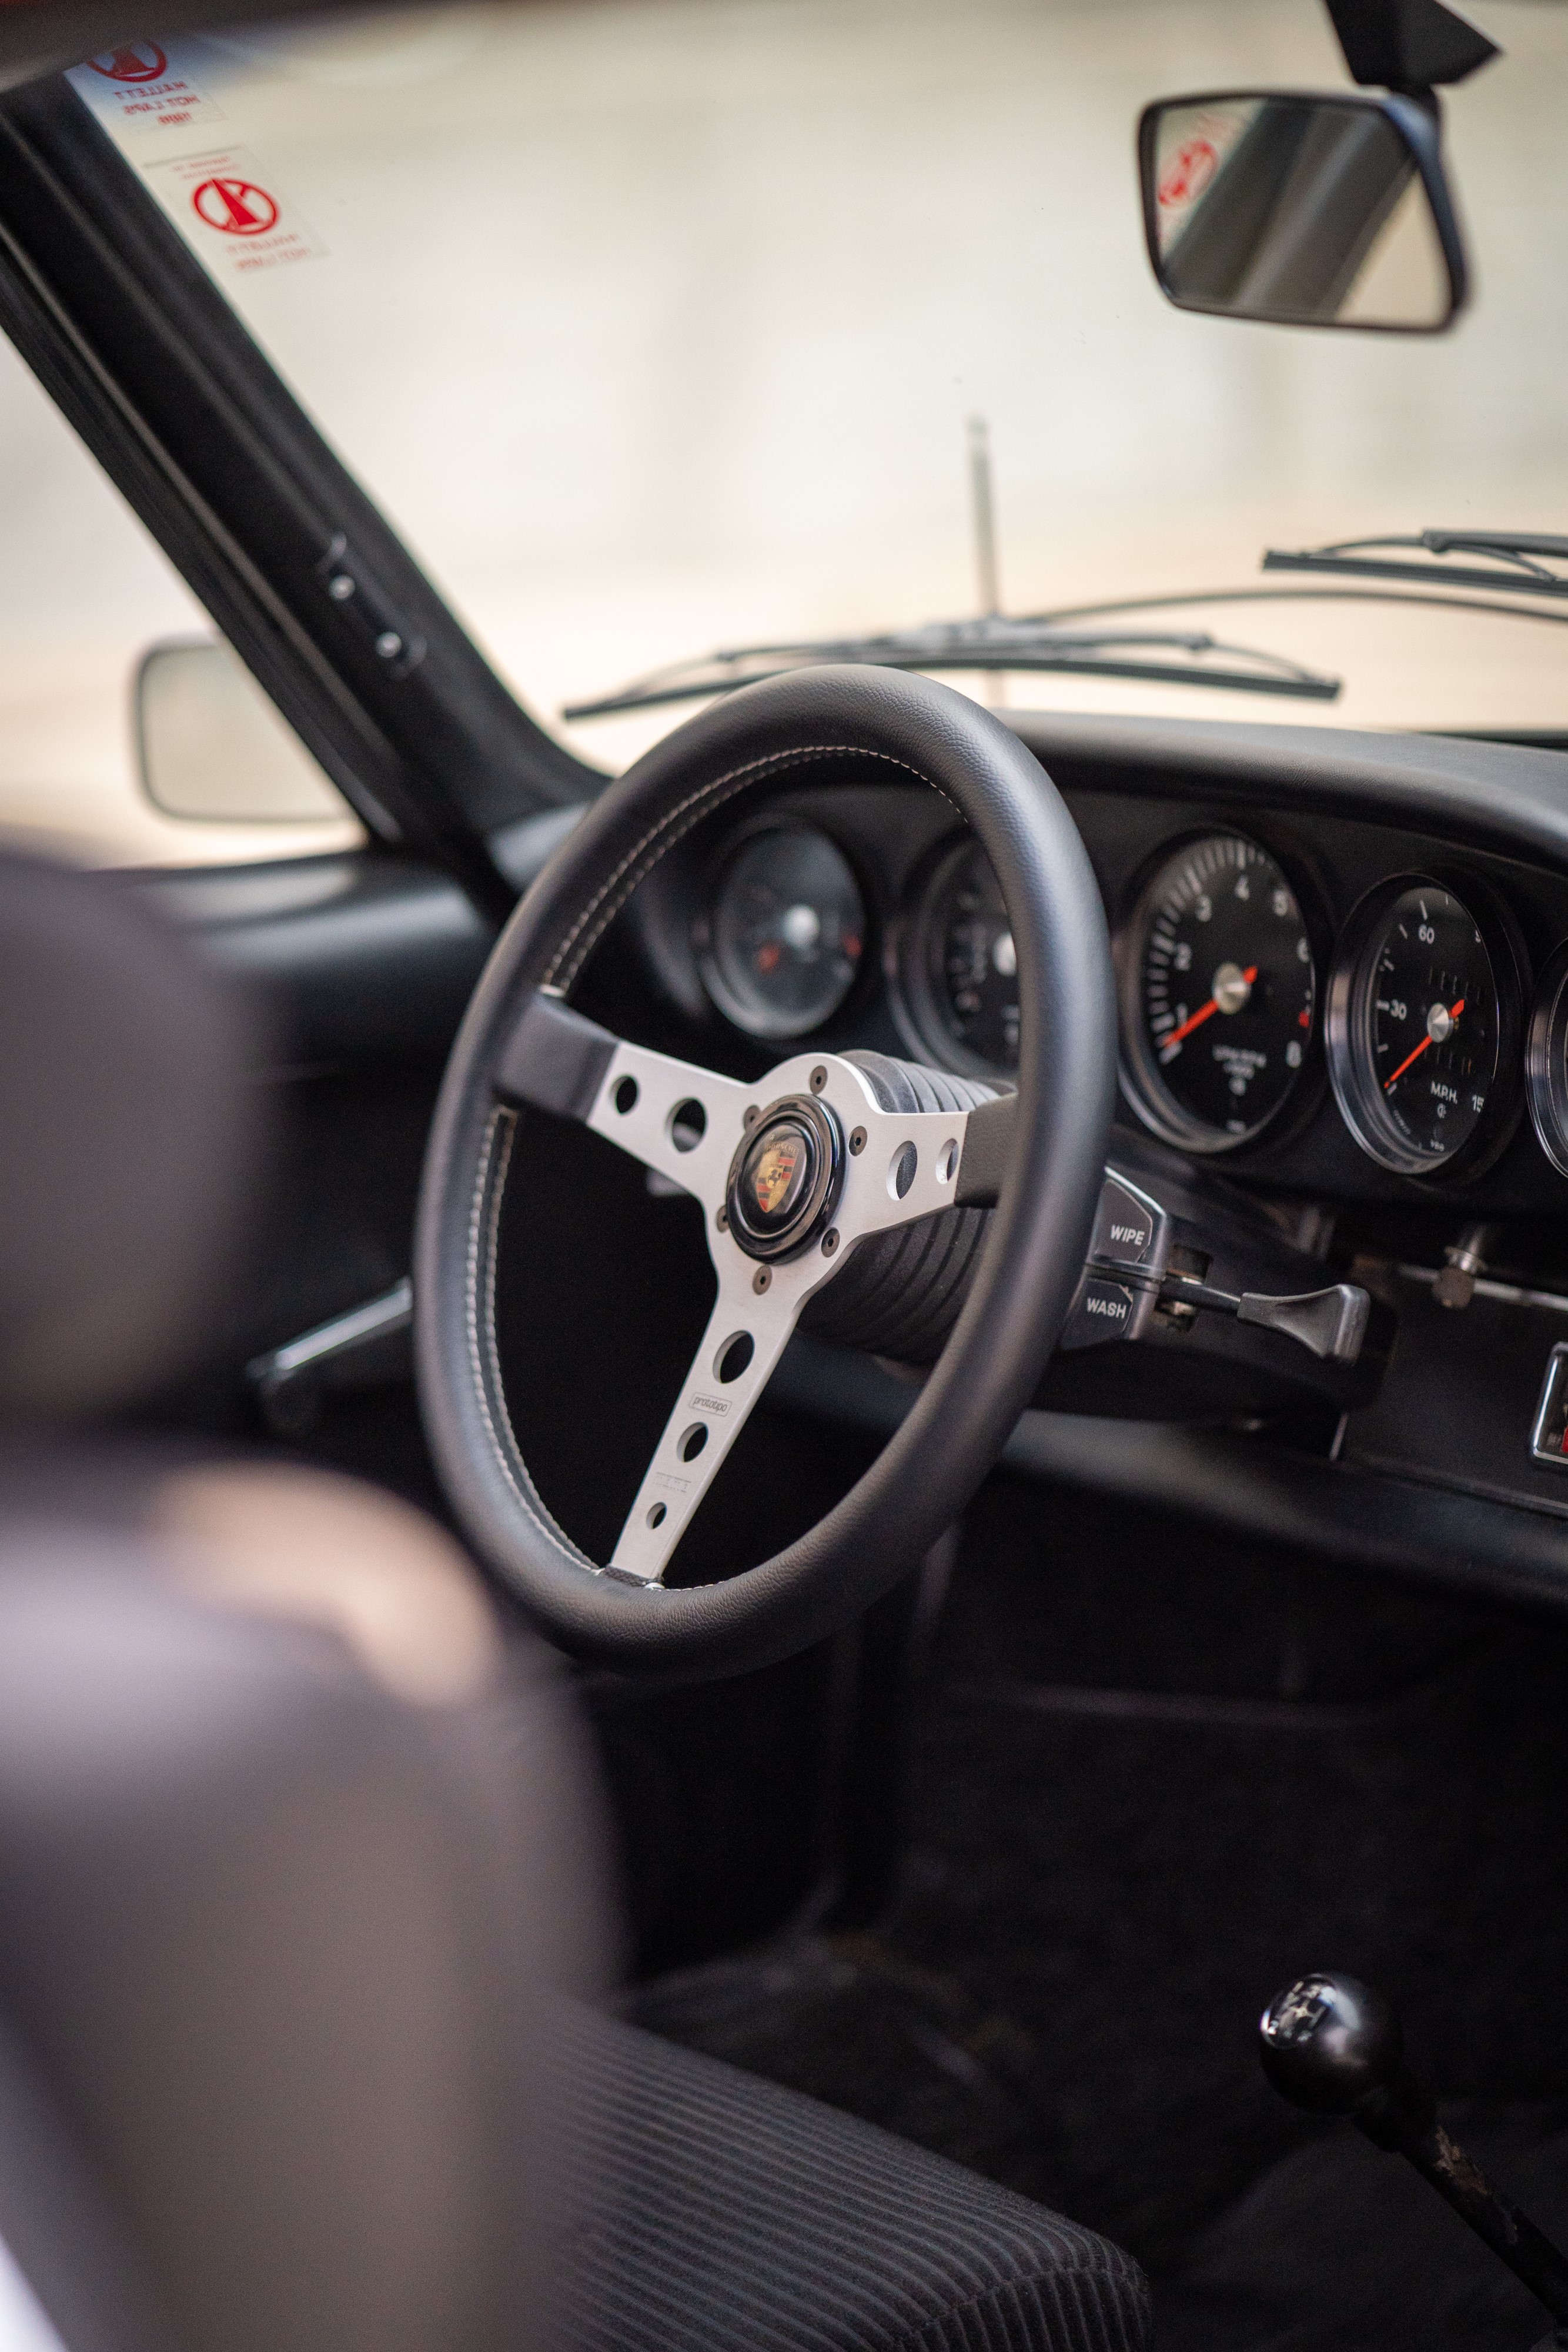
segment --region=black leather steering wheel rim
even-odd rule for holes
[[[737,690],[663,740],[591,805],[510,918],[477,984],[448,1062],[427,1149],[414,1256],[416,1369],[426,1432],[452,1505],[480,1556],[559,1645],[594,1661],[677,1678],[725,1675],[790,1654],[849,1621],[911,1569],[955,1519],[1001,1452],[1055,1345],[1085,1256],[1100,1189],[1115,1082],[1115,997],[1103,909],[1087,853],[1064,803],[1036,760],[999,719],[967,698],[923,677],[848,666],[811,670]],[[591,1563],[550,1517],[523,1462],[508,1421],[495,1334],[495,1241],[515,1119],[495,1094],[498,1061],[537,990],[568,993],[596,943],[639,882],[683,834],[742,792],[827,761],[864,761],[869,774],[918,779],[944,794],[974,832],[998,876],[1017,946],[1021,1039],[1012,1152],[969,1295],[946,1345],[900,1428],[851,1492],[809,1533],[770,1559],[724,1582],[676,1590],[624,1584]]]

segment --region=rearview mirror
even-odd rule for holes
[[[152,646],[140,662],[133,694],[136,745],[142,789],[157,809],[178,819],[234,824],[341,823],[352,814],[333,784],[303,747],[229,646],[220,639],[168,640]]]
[[[1260,321],[1433,334],[1447,327],[1465,299],[1464,253],[1441,160],[1436,110],[1409,97],[1251,92],[1156,101],[1141,117],[1138,142],[1147,249],[1160,288],[1178,308]]]

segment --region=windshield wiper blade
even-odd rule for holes
[[[1416,534],[1377,536],[1301,551],[1267,550],[1262,562],[1263,570],[1344,574],[1548,597],[1568,597],[1568,538],[1548,534],[1480,530],[1427,530]],[[1417,562],[1376,552],[1386,549],[1418,551],[1430,560]],[[1456,555],[1487,558],[1488,562],[1467,564],[1448,560]]]
[[[668,666],[606,696],[565,706],[561,714],[569,722],[726,693],[746,684],[802,668],[839,663],[873,665],[909,670],[1060,672],[1332,701],[1339,696],[1343,682],[1266,650],[1227,643],[1204,631],[1117,629],[1069,630],[1046,619],[988,615],[882,634],[723,649],[695,661]]]

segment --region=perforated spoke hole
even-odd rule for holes
[[[721,1384],[728,1384],[741,1377],[749,1366],[755,1352],[755,1341],[748,1332],[740,1332],[728,1339],[716,1353],[714,1363],[715,1376]]]
[[[667,1507],[663,1501],[657,1501],[651,1506],[646,1514],[646,1523],[650,1528],[656,1529],[662,1525],[667,1515]]]
[[[687,1098],[677,1104],[670,1114],[667,1125],[670,1139],[676,1151],[688,1152],[697,1148],[706,1134],[707,1120],[704,1106],[694,1098]]]
[[[680,1438],[678,1449],[679,1455],[683,1462],[693,1462],[706,1447],[709,1433],[706,1426],[699,1423],[689,1427]]]
[[[629,1113],[635,1106],[639,1098],[639,1087],[635,1078],[628,1075],[622,1077],[612,1090],[612,1100],[616,1110],[622,1115]]]
[[[906,1197],[915,1181],[918,1164],[918,1156],[915,1146],[911,1142],[905,1142],[894,1154],[889,1167],[888,1186],[893,1198],[901,1200]]]

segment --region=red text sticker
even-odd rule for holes
[[[235,149],[187,157],[146,167],[145,181],[194,248],[212,268],[241,276],[325,255],[326,247],[280,186],[275,174],[245,150]]]
[[[73,88],[110,131],[180,133],[193,126],[200,135],[225,119],[222,109],[193,82],[177,55],[146,40],[100,53],[68,75]]]
[[[153,43],[135,43],[99,55],[89,60],[89,69],[113,81],[123,83],[143,83],[161,79],[169,69],[166,54]]]
[[[199,184],[193,193],[192,203],[196,213],[208,226],[228,235],[249,237],[265,235],[276,227],[279,215],[279,205],[269,192],[249,181],[230,175],[211,177]]]

